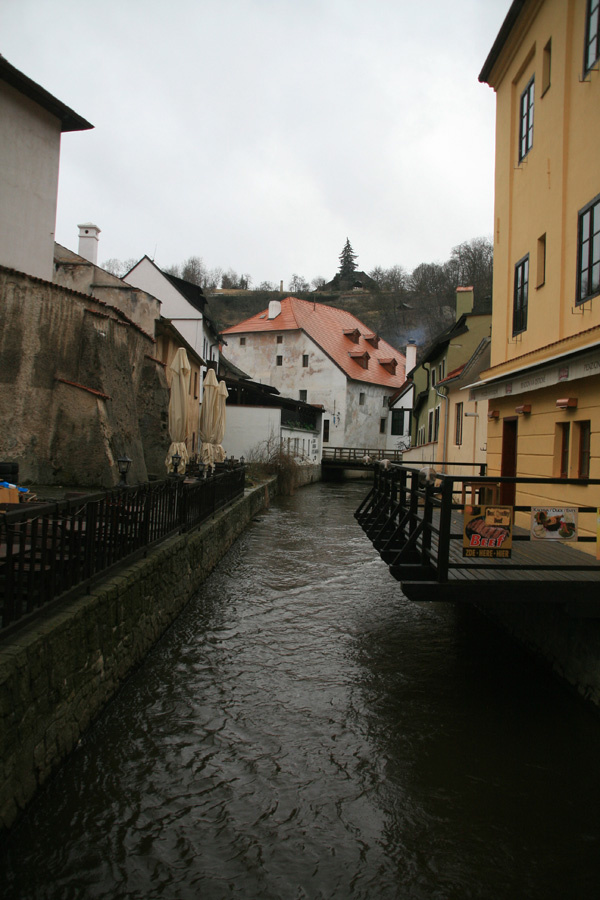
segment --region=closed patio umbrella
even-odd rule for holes
[[[191,369],[185,348],[179,348],[170,365],[171,375],[170,399],[168,414],[169,433],[171,442],[165,463],[169,473],[173,471],[172,456],[177,453],[181,457],[181,461],[177,471],[182,475],[185,471],[189,458],[186,445],[187,429],[187,403]]]
[[[217,411],[215,431],[216,444],[220,458],[216,461],[224,461],[226,457],[226,453],[222,446],[226,425],[226,400],[229,394],[224,381],[220,381],[218,385],[217,394]]]
[[[204,377],[203,388],[203,396],[200,417],[200,424],[201,460],[204,465],[214,468],[215,462],[220,461],[217,457],[218,433],[217,429],[218,415],[218,384],[214,369],[209,369]]]

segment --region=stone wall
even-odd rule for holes
[[[275,479],[253,489],[194,531],[171,538],[149,553],[148,557],[134,563],[97,585],[89,594],[47,612],[0,645],[0,829],[9,828],[37,790],[75,746],[81,735],[118,689],[121,683],[160,637],[257,512],[269,505],[269,493],[275,490]]]
[[[147,481],[148,471],[160,471],[169,446],[167,413],[169,397],[164,367],[154,360],[155,342],[120,311],[89,296],[0,266],[0,459],[18,463],[22,482],[100,487],[111,487],[120,481],[115,460],[124,453],[131,458],[130,483]]]

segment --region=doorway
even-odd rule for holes
[[[501,477],[515,477],[517,473],[517,417],[503,419],[502,447],[501,460]],[[514,506],[516,491],[516,484],[502,484],[500,492],[500,504]]]

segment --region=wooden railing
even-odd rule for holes
[[[504,558],[499,554],[463,557],[465,505],[502,505],[502,491],[522,492],[523,488],[576,485],[590,490],[590,501],[597,501],[600,479],[513,478],[478,475],[434,475],[431,469],[392,464],[389,468],[375,466],[373,486],[354,515],[390,569],[391,574],[401,582],[405,593],[415,599],[469,599],[474,591],[496,595],[504,591],[510,600],[510,584],[527,583],[531,598],[539,597],[543,588],[548,596],[552,582],[567,579],[581,587],[583,582],[592,582],[600,604],[600,562],[592,555],[576,549],[578,544],[595,543],[597,506],[565,502],[562,506],[576,509],[580,527],[571,540],[532,540],[529,528],[511,526],[512,552]],[[511,507],[515,516],[522,514],[523,521],[530,519],[532,506],[518,503]],[[426,595],[423,589],[425,583],[439,587]]]
[[[348,447],[323,447],[322,452],[322,457],[324,461],[333,461],[338,462],[349,461],[357,463],[364,463],[367,465],[371,462],[388,459],[388,460],[399,462],[402,460],[402,450],[391,450]]]
[[[1,633],[44,607],[55,598],[67,596],[109,572],[114,566],[144,553],[148,548],[175,533],[195,527],[245,492],[245,468],[239,465],[208,478],[187,484],[180,478],[121,488],[54,503],[25,503],[14,509],[0,513],[0,577]]]

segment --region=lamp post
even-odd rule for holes
[[[173,467],[173,471],[172,476],[177,478],[178,471],[178,467],[181,461],[181,455],[177,453],[174,453],[171,458],[171,460]]]
[[[127,475],[132,462],[131,458],[127,456],[122,456],[117,459],[117,463],[118,469],[121,479],[118,486],[121,487],[127,487]]]

